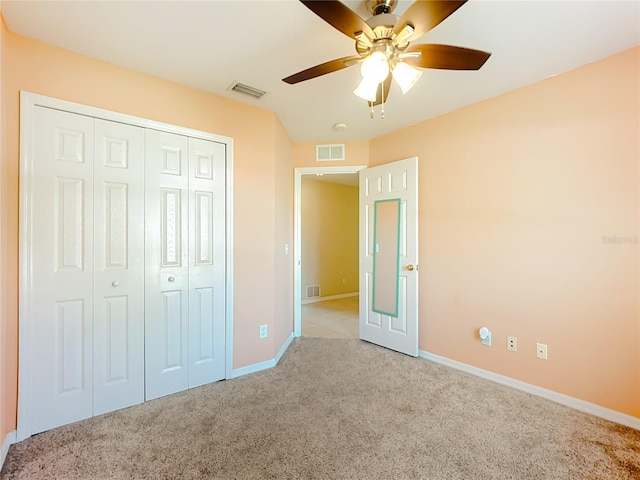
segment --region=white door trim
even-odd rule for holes
[[[367,167],[365,166],[328,166],[326,167],[301,167],[295,168],[294,181],[294,337],[301,337],[301,235],[301,201],[302,175],[329,174],[354,174]]]
[[[20,91],[20,202],[19,245],[19,335],[17,441],[21,441],[31,436],[31,387],[30,383],[31,373],[31,342],[29,336],[32,325],[32,313],[30,309],[30,300],[32,289],[32,259],[29,254],[29,246],[33,244],[31,224],[33,219],[32,202],[32,178],[34,174],[33,163],[32,139],[34,134],[33,125],[36,107],[40,106],[141,127],[164,131],[225,144],[227,153],[226,158],[226,264],[225,361],[225,378],[231,378],[233,369],[233,222],[233,139],[228,137],[133,116],[66,101],[28,92]]]

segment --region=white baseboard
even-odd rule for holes
[[[282,356],[290,345],[294,338],[294,333],[292,332],[288,338],[284,343],[280,349],[278,353],[274,359],[268,360],[232,370],[230,378],[234,378],[268,369],[276,366]]]
[[[3,466],[10,447],[12,444],[16,443],[16,431],[14,430],[9,432],[8,432],[4,439],[0,453],[0,471]]]
[[[295,337],[293,331],[288,338],[284,343],[280,349],[274,360],[276,366],[279,362],[281,358],[288,348]]]
[[[352,292],[350,293],[340,294],[313,298],[301,300],[301,304],[307,304],[320,302],[345,298],[357,296],[359,295],[359,292]]]
[[[419,349],[419,356],[425,359],[469,373],[488,380],[514,388],[552,401],[601,418],[624,425],[640,431],[640,418],[635,417],[582,400],[527,383],[502,375],[431,353]]]
[[[268,360],[238,368],[234,368],[231,373],[231,378],[235,378],[249,374],[254,373],[274,367],[276,363],[274,359],[270,359],[272,360]]]

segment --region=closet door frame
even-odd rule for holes
[[[33,148],[35,107],[44,107],[135,126],[163,131],[224,144],[226,148],[226,159],[225,178],[226,186],[225,203],[226,207],[225,222],[226,237],[225,244],[226,271],[225,278],[225,379],[232,378],[233,362],[233,259],[232,255],[233,235],[233,138],[101,109],[28,92],[20,91],[20,204],[19,237],[19,334],[18,389],[17,442],[32,436],[31,421],[31,390],[32,368],[30,361],[32,355],[33,303],[33,263],[32,248],[33,200],[34,155]]]

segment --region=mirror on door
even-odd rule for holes
[[[399,198],[376,201],[374,205],[374,240],[373,263],[373,280],[372,311],[394,317],[398,316],[399,267],[400,225],[401,202]]]

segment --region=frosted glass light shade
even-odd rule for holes
[[[374,81],[371,81],[366,78],[363,78],[358,86],[354,91],[354,94],[363,99],[371,102],[375,102],[376,98],[377,90],[379,84]]]
[[[389,64],[386,55],[380,51],[376,51],[369,55],[361,64],[361,76],[371,82],[375,82],[377,84],[385,80],[389,73]]]
[[[406,94],[415,84],[422,75],[422,71],[414,68],[403,62],[398,62],[395,66],[392,72],[393,78],[400,87],[403,94]]]

